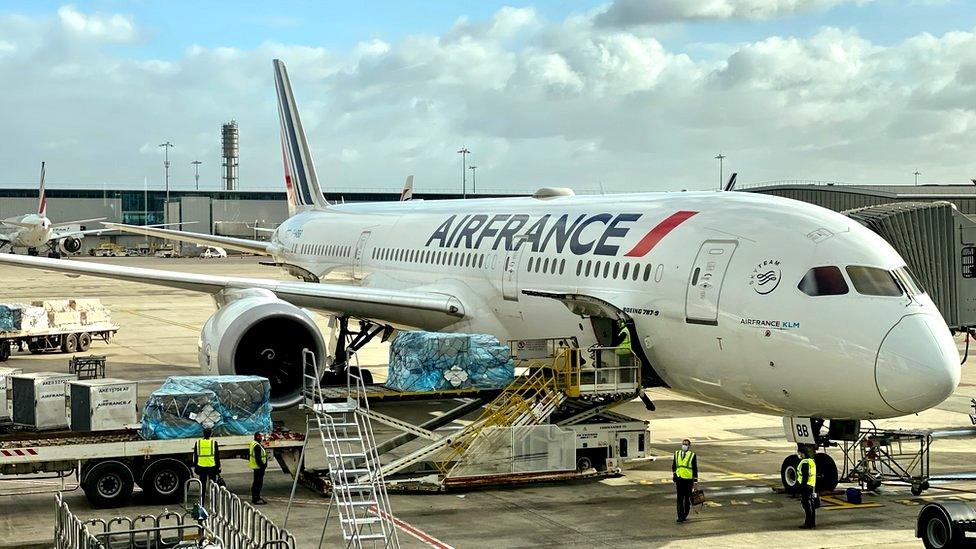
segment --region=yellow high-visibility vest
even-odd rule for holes
[[[684,452],[683,458],[680,450],[675,452],[675,456],[674,457],[676,465],[675,474],[680,478],[689,480],[694,478],[693,474],[692,461],[694,458],[695,454],[690,451]]]
[[[798,483],[802,478],[801,470],[804,463],[808,465],[808,478],[806,484],[815,489],[816,481],[816,467],[815,460],[811,458],[806,458],[801,460],[797,470],[798,478]]]
[[[615,349],[615,354],[620,355],[627,355],[631,354],[632,350],[631,337],[629,329],[625,325],[620,331],[618,335],[621,335],[623,339],[619,345]]]
[[[267,452],[261,443],[252,440],[250,443],[249,452],[249,465],[251,469],[258,469],[262,468],[262,464],[267,464]],[[261,464],[258,463],[257,456],[259,451],[261,456]],[[257,453],[255,449],[260,449]]]
[[[197,442],[197,461],[196,465],[199,467],[216,467],[215,447],[216,445],[214,440],[210,439],[199,439]]]

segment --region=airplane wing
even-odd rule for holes
[[[73,225],[79,225],[89,223],[104,221],[106,218],[104,217],[100,218],[96,218],[62,222],[50,224],[52,228],[56,228],[68,226]]]
[[[104,222],[102,224],[109,228],[131,233],[198,244],[216,246],[262,255],[270,255],[269,248],[269,242],[188,232],[177,230]]]
[[[87,275],[156,285],[213,294],[228,289],[263,289],[271,291],[280,299],[294,305],[331,313],[339,313],[396,325],[431,330],[437,330],[461,320],[466,315],[463,305],[457,297],[445,293],[404,290],[385,290],[338,284],[304,282],[244,277],[231,277],[160,270],[69,260],[62,260],[7,254],[0,254],[0,264],[40,269],[78,275]]]
[[[105,227],[100,229],[92,229],[55,233],[50,240],[58,240],[69,237],[82,237],[90,235],[98,235],[102,233],[118,229],[115,228]],[[195,222],[174,222],[176,223],[162,224],[156,224],[141,226],[143,228],[153,228],[171,226],[178,226],[197,223]]]

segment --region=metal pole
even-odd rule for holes
[[[200,160],[195,160],[190,163],[193,164],[195,168],[195,189],[199,191],[199,165],[203,164]]]
[[[919,185],[918,184],[918,177],[920,174],[920,173],[917,169],[914,173],[915,179],[915,186]]]
[[[168,204],[170,199],[169,192],[169,172],[170,162],[168,158],[168,150],[175,145],[168,141],[158,146],[164,148],[165,154],[164,166],[165,176],[165,193],[164,216],[164,221],[168,224]]]
[[[466,199],[466,173],[467,169],[466,162],[466,155],[470,153],[471,151],[464,147],[456,152],[462,155],[462,199]]]
[[[476,195],[476,172],[477,166],[471,165],[473,166],[469,166],[469,168],[472,172],[472,193]]]
[[[724,181],[724,159],[726,156],[720,153],[714,158],[720,160],[720,170],[719,187],[720,191],[723,187]]]

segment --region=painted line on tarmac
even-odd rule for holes
[[[830,506],[826,506],[820,507],[824,510],[853,509],[876,508],[883,507],[883,504],[877,503],[872,503],[852,504],[831,496],[820,495],[820,499],[831,504]]]
[[[184,328],[195,331],[199,331],[200,327],[172,320],[167,318],[155,316],[129,309],[120,309],[116,308],[111,310],[114,312],[118,312],[130,314],[169,324],[175,326]]]
[[[398,528],[427,545],[436,549],[452,549],[454,548],[424,532],[418,528],[394,516],[388,514],[378,509],[374,506],[370,506],[369,511],[383,519],[392,521]]]

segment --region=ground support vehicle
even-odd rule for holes
[[[107,508],[124,506],[129,500],[136,485],[152,500],[163,504],[182,501],[186,482],[192,475],[192,453],[195,439],[143,440],[135,429],[124,429],[115,431],[79,432],[19,433],[0,436],[0,480],[25,479],[59,479],[72,489],[82,488],[93,507]],[[266,436],[265,445],[280,463],[290,453],[300,453],[304,438],[304,434],[276,431]],[[246,459],[251,435],[216,437],[222,459]]]

